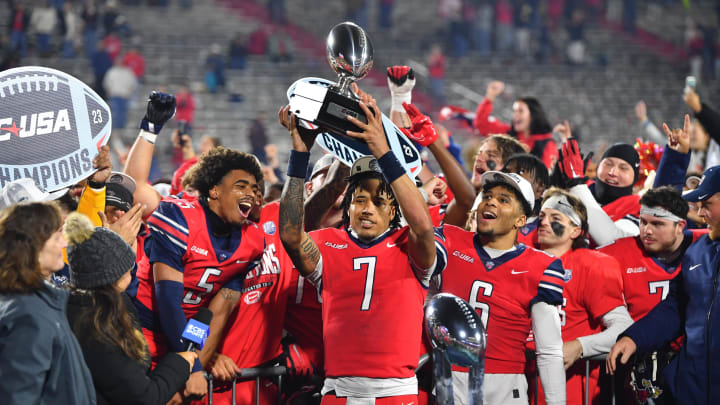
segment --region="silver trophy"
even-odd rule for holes
[[[329,63],[338,76],[338,83],[329,87],[323,87],[307,83],[298,83],[294,91],[294,98],[290,100],[291,111],[301,119],[307,121],[339,136],[346,136],[346,130],[361,131],[358,127],[348,121],[346,117],[351,116],[367,124],[367,119],[358,104],[358,99],[352,92],[350,88],[352,83],[365,77],[373,65],[373,46],[365,31],[359,26],[351,22],[344,22],[333,27],[328,35],[326,46],[326,52]]]
[[[486,344],[486,332],[481,320],[477,313],[467,302],[456,296],[446,293],[434,295],[425,309],[425,326],[433,347],[432,354],[437,403],[441,405],[452,405],[454,402],[451,364],[469,368],[468,383],[468,405],[482,405],[482,387],[484,376],[484,364]]]

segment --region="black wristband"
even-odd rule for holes
[[[383,175],[388,183],[390,184],[397,179],[402,176],[406,174],[406,172],[392,151],[389,151],[377,160],[378,164],[382,171]]]
[[[103,182],[96,182],[92,180],[88,179],[88,183],[87,181],[88,186],[94,189],[101,189],[105,187],[107,183]]]
[[[293,177],[305,179],[306,178],[310,155],[310,152],[300,152],[295,150],[291,150],[288,163],[287,174],[289,177]]]

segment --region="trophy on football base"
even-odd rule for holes
[[[437,402],[440,405],[450,405],[454,404],[452,373],[452,364],[469,368],[468,383],[468,405],[482,405],[482,386],[484,378],[484,369],[486,342],[486,334],[481,319],[473,308],[465,301],[451,294],[442,293],[434,296],[428,304],[425,310],[425,326],[433,347],[432,353],[433,369]]]
[[[359,157],[371,154],[365,142],[347,135],[347,131],[361,132],[362,130],[348,120],[349,115],[364,123],[368,123],[367,118],[359,105],[359,99],[351,90],[352,83],[365,77],[372,69],[374,52],[371,40],[361,27],[351,22],[343,22],[333,27],[328,36],[326,44],[326,54],[330,65],[337,74],[339,80],[335,83],[321,78],[303,78],[292,84],[287,93],[291,111],[299,120],[299,124],[307,128],[319,128],[322,132],[317,141],[322,148],[338,157],[342,162],[349,166]],[[422,163],[418,152],[412,142],[383,114],[382,121],[388,144],[410,176],[414,177],[420,170]]]

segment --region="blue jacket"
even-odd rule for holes
[[[664,151],[656,171],[656,175],[653,186],[655,188],[665,185],[675,187],[678,191],[682,192],[685,181],[686,174],[690,161],[690,153],[680,153],[672,149],[667,145],[665,145]]]
[[[0,402],[7,405],[44,404],[73,404],[84,405],[96,403],[95,390],[80,347],[70,327],[66,317],[66,305],[69,293],[46,284],[43,288],[30,294],[0,294]]]
[[[671,282],[669,296],[649,313],[625,331],[623,335],[630,337],[637,345],[637,353],[646,353],[658,349],[664,344],[686,333],[687,338],[679,354],[665,369],[664,374],[670,390],[679,404],[720,404],[720,281],[718,277],[720,269],[720,241],[713,241],[705,234],[687,249],[682,259],[681,273]]]

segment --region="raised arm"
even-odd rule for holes
[[[329,211],[335,202],[345,189],[346,185],[346,179],[350,173],[350,168],[338,160],[335,160],[330,167],[327,174],[325,182],[317,189],[310,194],[304,204],[305,210],[304,226],[306,231],[310,231],[320,229],[322,224],[327,217]]]
[[[140,132],[129,153],[124,172],[133,178],[136,183],[136,189],[133,196],[135,202],[143,203],[146,207],[143,213],[143,217],[149,216],[156,208],[161,199],[160,195],[148,182],[149,175],[156,138],[165,123],[174,115],[176,102],[173,95],[153,91],[148,98],[147,111],[140,125]]]
[[[494,81],[488,84],[484,100],[478,105],[473,122],[473,126],[480,134],[485,135],[499,133],[503,134],[508,132],[511,128],[511,126],[496,119],[490,116],[493,108],[493,103],[495,99],[504,89],[504,83],[499,81]]]
[[[372,102],[368,105],[361,102],[360,106],[368,120],[366,124],[352,117],[347,117],[351,122],[360,128],[362,132],[347,131],[348,135],[365,141],[370,151],[376,158],[385,178],[390,185],[397,200],[403,216],[410,228],[409,247],[409,255],[415,264],[421,268],[426,269],[430,268],[434,265],[436,258],[436,252],[434,240],[434,228],[424,198],[388,146],[382,122],[382,115],[376,104]]]
[[[289,105],[280,109],[279,118],[282,125],[289,130],[292,142],[293,149],[290,154],[287,173],[288,177],[284,187],[280,203],[279,214],[279,232],[282,243],[297,270],[305,277],[310,276],[316,269],[321,259],[320,251],[315,243],[304,230],[304,207],[303,202],[304,182],[309,160],[309,148],[314,140],[314,136],[302,138],[297,127],[297,118],[290,113]]]

